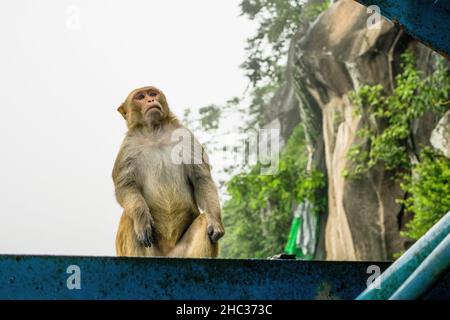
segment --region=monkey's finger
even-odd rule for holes
[[[151,247],[151,243],[149,239],[147,238],[145,238],[143,244],[144,242],[144,246],[147,247]]]
[[[138,240],[142,246],[146,247],[150,247],[151,245],[152,244],[148,241],[148,237],[145,232],[142,233],[138,235]]]
[[[146,242],[146,246],[149,247],[151,247],[153,242],[153,236],[151,231],[149,230],[146,231],[146,236],[145,238]]]

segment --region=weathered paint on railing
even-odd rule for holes
[[[256,299],[354,299],[366,286],[368,276],[367,271],[368,265],[378,265],[383,272],[390,264],[385,262],[330,262],[283,260],[190,259],[160,258],[71,257],[67,256],[7,256],[0,256],[0,299],[194,299]],[[81,289],[68,290],[67,279],[72,275],[67,273],[67,268],[72,265],[80,266]],[[450,299],[450,277],[446,277],[432,292],[429,298],[443,298]]]

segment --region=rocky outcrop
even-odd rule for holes
[[[301,30],[292,42],[289,54],[286,84],[278,92],[276,109],[287,118],[277,117],[271,119],[285,125],[283,134],[286,138],[299,119],[304,124],[310,151],[310,167],[325,172],[328,183],[324,196],[328,196],[328,212],[323,214],[323,226],[317,252],[322,253],[330,260],[387,260],[405,248],[405,240],[399,235],[403,224],[402,209],[396,200],[405,196],[401,188],[381,166],[373,168],[361,179],[348,179],[343,176],[343,171],[351,165],[346,156],[351,147],[365,142],[355,134],[362,124],[361,117],[354,115],[355,106],[350,102],[349,93],[364,84],[381,84],[388,92],[393,89],[395,75],[400,72],[400,55],[408,48],[413,51],[419,62],[419,68],[426,74],[433,70],[435,53],[410,37],[392,23],[383,18],[378,28],[368,28],[366,8],[350,0],[342,0],[336,2],[307,29]],[[412,125],[410,134],[417,149],[429,144],[431,133],[439,120],[432,114],[427,114]],[[440,146],[446,143],[442,138],[436,138],[443,130],[436,129],[433,140]]]
[[[436,127],[433,131],[431,136],[430,141],[434,148],[442,152],[446,157],[450,158],[450,111],[447,111],[445,115],[440,119]]]
[[[275,128],[280,130],[280,148],[282,148],[285,144],[300,120],[299,111],[299,103],[296,98],[293,86],[288,82],[278,89],[267,108],[264,108],[264,122],[266,123],[264,127],[268,129]]]

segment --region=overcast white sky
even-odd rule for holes
[[[185,107],[199,107],[214,103],[223,103],[228,99],[242,94],[248,83],[238,65],[245,59],[245,39],[253,33],[255,26],[243,17],[239,17],[239,0],[129,0],[61,1],[1,0],[0,5],[0,144],[0,253],[87,255],[114,255],[114,239],[121,211],[115,200],[111,172],[114,160],[126,129],[123,121],[116,109],[133,88],[153,84],[164,90],[175,113],[181,117]]]

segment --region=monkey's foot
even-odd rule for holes
[[[208,215],[208,219],[207,232],[212,242],[215,243],[223,236],[225,232],[224,229],[223,225],[221,221],[216,219],[209,216]]]

